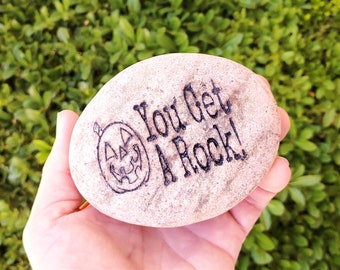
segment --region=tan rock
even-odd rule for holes
[[[72,176],[79,191],[90,204],[106,215],[129,223],[159,227],[170,227],[186,225],[211,218],[224,213],[243,199],[253,190],[268,171],[276,156],[279,144],[280,132],[280,118],[275,101],[269,88],[258,76],[244,66],[223,58],[199,54],[168,54],[142,61],[124,70],[109,81],[98,93],[82,113],[73,131],[70,149],[70,167]]]

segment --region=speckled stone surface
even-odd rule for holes
[[[159,227],[172,227],[185,225],[212,218],[225,212],[243,199],[254,189],[270,168],[277,154],[280,135],[280,119],[277,106],[269,88],[258,76],[244,66],[223,58],[200,54],[168,54],[147,59],[129,67],[110,80],[97,94],[84,110],[75,126],[71,140],[69,158],[72,177],[79,191],[90,204],[106,215],[129,223]]]

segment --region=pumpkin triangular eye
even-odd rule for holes
[[[123,147],[119,146],[120,158],[121,161],[128,153]]]
[[[131,139],[132,139],[133,135],[130,132],[123,128],[120,128],[120,133],[122,141],[124,146],[126,147]]]
[[[108,142],[105,142],[105,157],[106,161],[107,161],[112,158],[116,158],[117,159],[118,157],[116,153],[112,147]]]

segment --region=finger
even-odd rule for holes
[[[243,229],[243,230],[247,235],[259,217],[272,198],[279,192],[286,187],[290,180],[291,174],[288,161],[282,157],[278,157],[275,161],[270,171],[260,183],[256,189],[244,200],[228,212],[230,213]]]
[[[279,111],[281,118],[281,135],[280,140],[284,140],[283,139],[287,134],[290,128],[290,122],[288,114],[285,110],[279,107]]]
[[[281,140],[286,136],[289,130],[290,126],[290,122],[289,117],[286,111],[283,109],[279,107],[279,111],[281,118]],[[257,75],[266,85],[270,90],[271,87],[267,79],[261,75],[257,74]]]
[[[257,74],[257,76],[261,78],[265,83],[268,88],[270,89],[271,87],[268,81],[264,76]]]
[[[71,111],[63,111],[58,113],[57,122],[56,139],[51,152],[44,166],[41,181],[32,211],[32,213],[37,212],[44,211],[48,208],[52,215],[56,217],[74,211],[81,204],[82,198],[75,186],[70,175],[68,156],[70,140],[73,128],[78,118],[77,114]]]

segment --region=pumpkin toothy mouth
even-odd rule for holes
[[[129,168],[124,167],[120,167],[117,171],[115,168],[114,164],[111,163],[109,166],[111,174],[115,177],[118,182],[122,183],[124,178],[129,178],[128,175],[130,175],[134,170],[134,166],[131,160]],[[131,183],[130,180],[129,183]]]
[[[129,163],[123,166],[116,166],[119,168],[116,168],[114,164],[111,162],[109,166],[109,171],[120,184],[123,184],[124,181],[128,181],[129,184],[132,184],[138,180],[139,178],[137,174],[137,169],[141,169],[142,167],[142,163],[140,150],[138,146],[139,145],[133,145],[133,150],[135,151],[136,155],[135,157],[130,157],[130,159]]]

